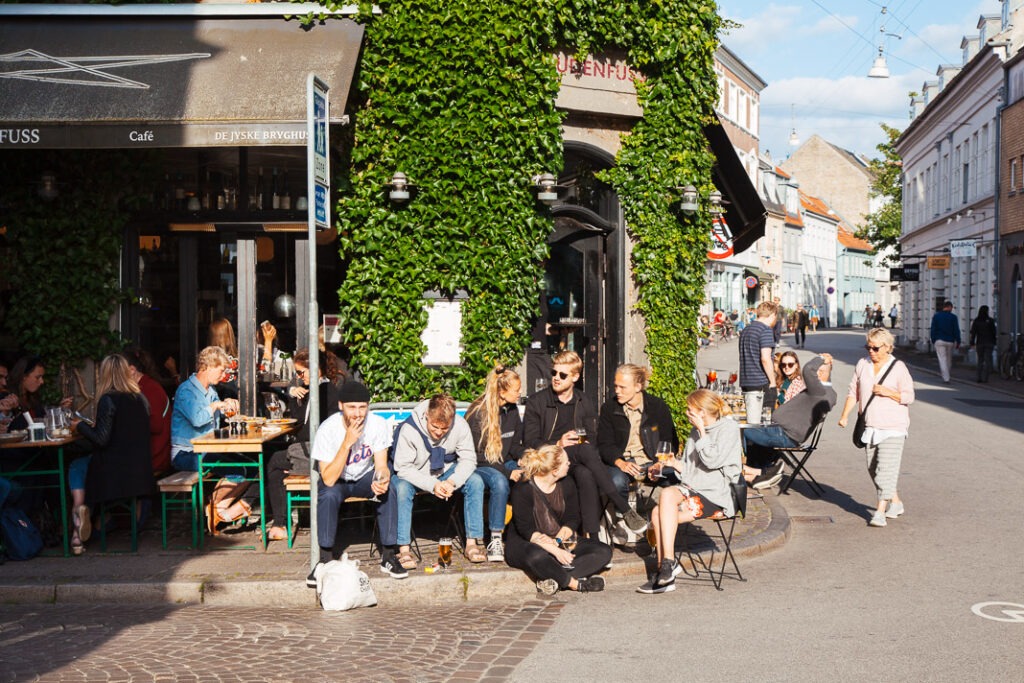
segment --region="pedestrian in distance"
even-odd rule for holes
[[[795,342],[799,348],[804,348],[806,337],[806,330],[810,322],[807,310],[805,310],[802,304],[797,304],[794,316],[795,338]]]
[[[898,306],[894,303],[891,308],[888,315],[891,321],[890,329],[895,329],[898,316]]]
[[[987,383],[992,367],[992,359],[997,340],[997,330],[995,321],[989,315],[989,309],[988,305],[981,305],[977,316],[971,325],[969,337],[969,346],[975,348],[977,356],[977,362],[976,381],[980,383]]]
[[[809,310],[810,322],[812,332],[816,332],[817,326],[820,319],[819,312],[816,305],[812,304]]]
[[[871,527],[885,527],[888,519],[895,519],[904,513],[904,504],[898,494],[898,480],[902,455],[909,428],[909,405],[913,403],[915,396],[913,380],[905,364],[893,357],[894,339],[890,331],[877,327],[866,334],[868,357],[858,361],[838,425],[845,428],[854,406],[863,417],[865,428],[862,438],[868,471],[876,486],[877,506],[869,521]]]
[[[953,305],[948,299],[944,303],[941,311],[937,311],[933,316],[930,328],[930,338],[937,355],[941,377],[944,383],[948,384],[950,380],[950,373],[953,362],[953,351],[960,349],[961,337],[959,319],[952,311]]]

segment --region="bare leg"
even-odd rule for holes
[[[683,498],[682,492],[678,488],[670,487],[663,489],[659,505],[658,515],[659,521],[658,550],[659,564],[662,559],[674,557],[674,545],[678,522],[678,506]]]
[[[660,525],[660,505],[655,505],[651,512],[650,522],[655,534],[655,548],[659,565],[662,558],[660,540],[661,536]]]

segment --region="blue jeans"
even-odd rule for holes
[[[489,466],[478,466],[469,479],[479,478],[488,493],[488,524],[492,537],[499,535],[503,532],[505,525],[506,508],[510,491],[510,484],[508,478],[501,471]],[[467,535],[471,538],[483,538],[482,496],[481,499],[481,508],[478,514],[480,525],[478,529],[470,529],[469,518],[467,514]],[[471,483],[467,481],[467,487]]]
[[[85,456],[72,461],[68,468],[68,481],[70,490],[84,490],[86,486],[87,473],[89,464],[91,460],[91,456]]]
[[[608,468],[612,481],[620,495],[624,498],[628,500],[629,485],[632,478],[615,465],[610,465]]]
[[[397,500],[397,546],[408,546],[411,542],[411,531],[413,500],[418,488],[397,476],[392,478],[391,485]],[[484,487],[483,479],[470,476],[461,490],[464,498],[464,513],[467,536],[471,538],[482,538],[483,532],[482,506]],[[444,481],[454,474],[456,462],[449,464],[438,480]],[[474,537],[474,532],[480,535]]]
[[[372,498],[374,494],[371,488],[374,470],[370,469],[363,477],[356,481],[339,480],[330,487],[325,486],[322,480],[318,481],[317,502],[317,542],[322,549],[332,549],[335,542],[339,518],[339,511],[344,500],[350,497]],[[396,478],[392,477],[388,492],[380,496],[376,513],[381,548],[395,545],[396,523],[396,501],[395,488]],[[285,511],[275,511],[275,521],[285,519]]]
[[[792,440],[783,430],[782,426],[777,424],[772,424],[746,428],[742,430],[743,443],[748,465],[759,469],[774,465],[778,458],[774,448],[792,448],[800,445]]]

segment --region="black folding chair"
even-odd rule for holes
[[[792,470],[790,477],[780,489],[780,495],[787,493],[790,487],[798,476],[805,480],[815,493],[821,498],[824,494],[824,490],[806,468],[806,463],[817,448],[825,421],[823,418],[815,428],[807,442],[803,445],[789,448],[776,448],[785,462]]]
[[[684,568],[684,573],[692,578],[699,578],[698,564],[708,573],[716,589],[722,591],[722,583],[725,576],[727,562],[731,562],[735,572],[727,575],[742,582],[746,581],[739,569],[731,548],[731,543],[737,519],[745,517],[747,497],[747,485],[741,474],[737,483],[731,485],[735,514],[729,518],[720,511],[707,518],[714,522],[718,531],[717,537],[709,536],[714,543],[706,561],[699,552],[693,552],[697,548],[691,549],[689,540],[691,530],[695,529],[695,522],[689,522],[683,535],[684,547],[676,552],[676,559]],[[687,555],[694,572],[691,576],[679,560],[684,553]],[[722,553],[721,568],[716,572],[714,566],[714,559],[717,552]],[[719,551],[717,538],[721,540],[722,550]]]

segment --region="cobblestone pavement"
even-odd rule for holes
[[[179,681],[210,682],[301,681],[305,683],[324,681],[422,682],[443,681],[505,681],[555,623],[564,602],[532,600],[523,605],[428,608],[373,608],[338,613],[297,609],[259,609],[155,606],[73,605],[21,608],[0,606],[0,681],[76,682],[81,681]]]

